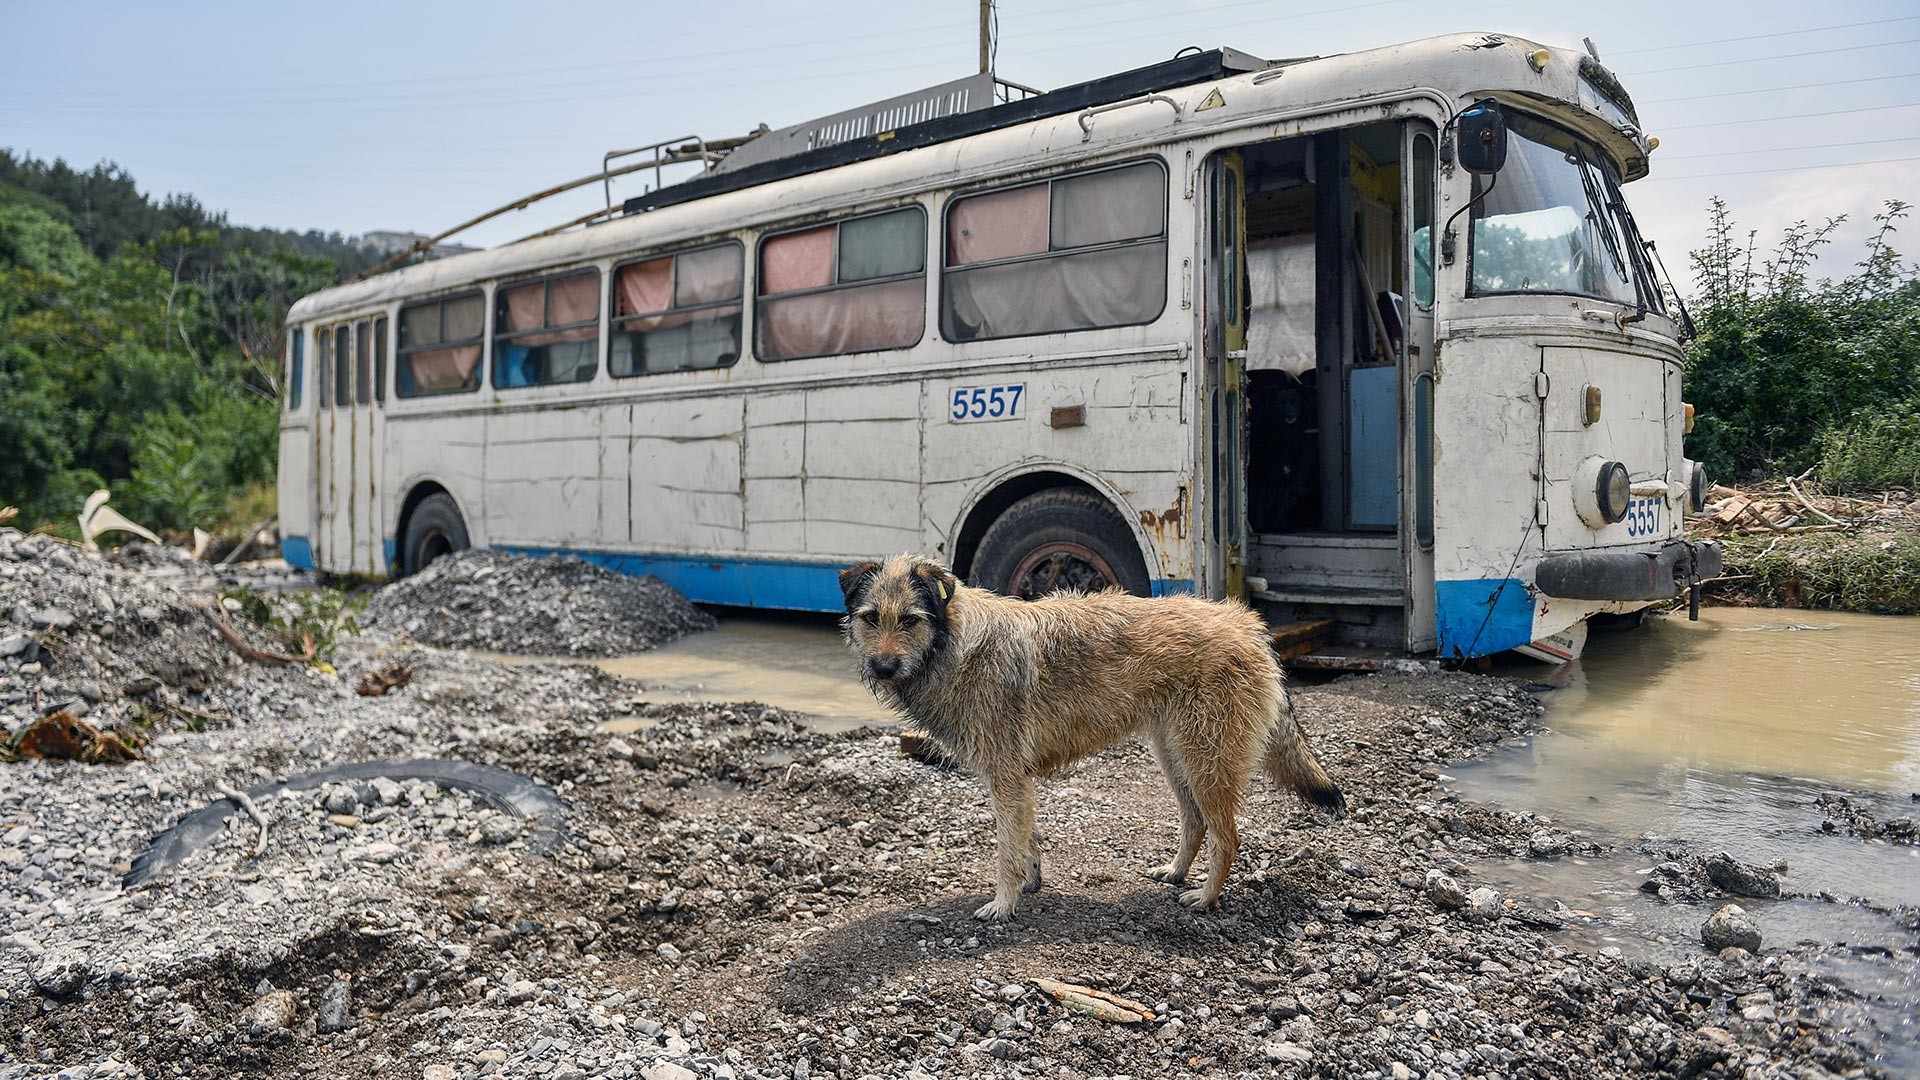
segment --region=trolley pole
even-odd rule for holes
[[[991,30],[990,25],[992,4],[993,0],[980,0],[979,7],[979,69],[981,73],[988,73],[991,69],[990,40]]]

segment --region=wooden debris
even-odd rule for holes
[[[216,782],[215,788],[223,797],[243,810],[258,824],[259,832],[255,844],[249,853],[250,856],[257,855],[264,850],[267,836],[268,820],[248,795],[223,783]]]
[[[66,711],[57,711],[24,728],[13,742],[12,753],[20,758],[63,759],[90,763],[121,763],[146,760],[140,751],[138,738],[109,731],[105,732]]]
[[[367,672],[358,683],[357,692],[360,696],[383,696],[392,690],[403,687],[410,684],[412,676],[411,668],[403,662],[394,662],[382,668]]]
[[[1037,987],[1052,996],[1068,1009],[1108,1022],[1124,1024],[1153,1022],[1156,1018],[1152,1009],[1141,1003],[1092,987],[1043,978],[1036,978],[1031,980]]]
[[[311,635],[303,635],[303,655],[293,655],[257,648],[246,642],[234,628],[221,610],[196,598],[188,601],[206,616],[223,638],[245,658],[259,662],[271,662],[287,664],[311,663],[316,657],[316,651]]]
[[[1706,536],[1777,535],[1812,532],[1853,531],[1887,510],[1887,495],[1870,499],[1809,493],[1802,485],[1803,476],[1754,487],[1744,491],[1716,485],[1710,493],[1711,501],[1699,512],[1688,516],[1692,533]]]

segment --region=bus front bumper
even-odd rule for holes
[[[1723,564],[1721,549],[1714,541],[1669,541],[1654,551],[1616,552],[1567,552],[1546,556],[1536,567],[1535,584],[1538,591],[1548,596],[1573,600],[1606,601],[1665,600],[1673,597],[1695,584],[1720,575]]]

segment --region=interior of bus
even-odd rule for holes
[[[1244,418],[1228,460],[1241,460],[1239,475],[1219,479],[1240,486],[1245,520],[1222,522],[1229,537],[1240,537],[1245,593],[1285,618],[1329,618],[1338,622],[1337,640],[1386,647],[1406,647],[1407,562],[1400,535],[1409,502],[1402,486],[1402,418],[1406,366],[1419,358],[1418,306],[1410,302],[1405,237],[1414,217],[1431,217],[1431,199],[1413,216],[1403,204],[1403,125],[1385,122],[1241,146],[1221,156],[1217,170],[1219,255],[1229,278],[1218,283],[1226,303],[1216,339],[1225,365],[1239,368],[1246,401],[1224,414]],[[1427,192],[1432,190],[1430,141],[1420,155]]]

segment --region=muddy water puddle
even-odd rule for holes
[[[644,688],[635,699],[646,702],[759,702],[796,713],[822,731],[840,732],[868,725],[896,723],[898,718],[881,705],[855,675],[851,657],[833,618],[816,615],[719,611],[717,629],[688,636],[645,653],[588,661],[609,673],[640,681]],[[648,726],[646,718],[621,718],[602,725],[616,732]],[[530,658],[495,656],[505,662],[530,662]]]
[[[1711,906],[1659,903],[1639,891],[1657,857],[1638,849],[1668,837],[1704,854],[1724,849],[1745,862],[1786,868],[1780,879],[1786,892],[1868,899],[1873,907],[1920,904],[1920,848],[1824,833],[1820,794],[1837,791],[1881,820],[1920,815],[1920,694],[1920,620],[1831,613],[1709,608],[1698,623],[1663,617],[1633,632],[1593,635],[1583,660],[1545,675],[1535,666],[1510,673],[1543,680],[1549,733],[1450,771],[1466,800],[1541,813],[1617,848],[1593,859],[1525,860],[1476,867],[1476,875],[1506,892],[1596,913],[1601,919],[1572,933],[1597,946],[1670,961],[1700,954],[1697,934]],[[1768,950],[1801,942],[1847,947],[1822,952],[1821,968],[1879,1003],[1883,1030],[1899,1029],[1882,1064],[1920,1070],[1920,1036],[1912,1032],[1910,1008],[1920,995],[1915,933],[1870,907],[1808,899],[1740,901],[1762,930]]]

